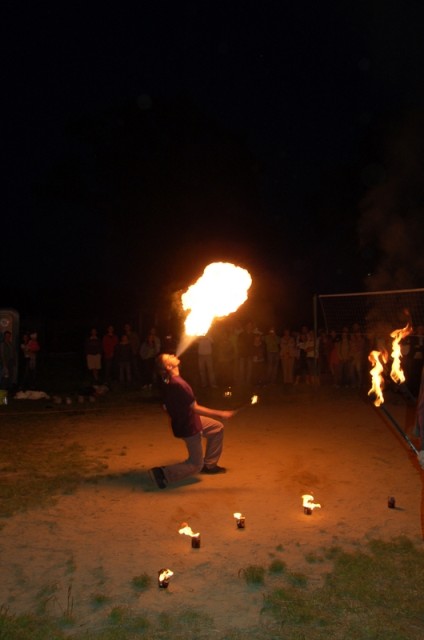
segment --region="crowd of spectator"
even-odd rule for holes
[[[287,327],[278,333],[273,325],[263,329],[248,321],[244,326],[215,328],[207,338],[210,346],[208,355],[209,361],[206,375],[202,345],[204,340],[198,342],[198,365],[202,386],[256,386],[280,384],[285,385],[332,385],[337,388],[350,388],[359,389],[370,386],[370,363],[368,357],[371,350],[391,352],[390,336],[370,335],[362,330],[358,324],[328,331],[321,330],[316,334],[309,326],[302,326],[298,331]],[[412,333],[401,341],[401,362],[413,394],[417,396],[424,359],[424,327],[420,326]]]
[[[195,339],[189,347],[190,353],[195,355],[197,382],[200,387],[221,388],[237,387],[244,388],[271,385],[332,385],[337,388],[350,388],[359,389],[370,386],[370,364],[368,357],[371,350],[391,351],[390,336],[370,335],[357,324],[327,331],[321,329],[317,333],[306,325],[294,330],[288,326],[279,331],[275,326],[259,327],[251,320],[244,324],[216,323],[207,335]],[[156,381],[155,361],[159,353],[176,353],[176,341],[169,335],[162,335],[152,326],[142,337],[128,322],[119,333],[109,324],[101,335],[95,326],[90,329],[82,347],[86,368],[92,384],[104,384],[110,387],[152,389]],[[9,330],[0,336],[0,363],[1,389],[7,389],[17,382],[20,388],[35,389],[37,382],[37,361],[40,348],[37,333],[24,333],[20,342],[20,354],[15,353]],[[419,326],[401,341],[401,362],[411,394],[417,398],[424,360],[424,326]],[[19,381],[15,379],[19,361]]]
[[[150,328],[142,340],[130,324],[126,323],[121,334],[118,336],[113,325],[108,326],[104,335],[100,337],[96,328],[92,328],[85,342],[84,349],[87,368],[91,375],[93,383],[98,383],[102,377],[102,382],[110,387],[117,381],[122,387],[132,387],[139,384],[143,389],[151,390],[155,381],[155,363],[157,355],[161,352],[161,341],[154,327]]]

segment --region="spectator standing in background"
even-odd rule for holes
[[[97,328],[92,328],[89,337],[86,339],[84,348],[85,352],[87,367],[92,377],[94,382],[98,382],[99,378],[99,373],[101,369],[102,344],[97,332]]]
[[[119,341],[117,335],[115,334],[113,325],[108,325],[106,332],[102,339],[102,346],[103,358],[105,374],[105,383],[110,387],[114,377],[114,373],[115,351],[117,345]]]
[[[129,323],[124,324],[124,331],[127,336],[131,351],[131,374],[132,380],[137,381],[140,379],[140,368],[139,363],[140,341],[139,336]]]
[[[17,355],[15,351],[12,339],[12,333],[8,330],[6,330],[3,335],[3,339],[0,343],[0,360],[1,382],[1,389],[11,389],[16,382],[17,370]]]
[[[22,387],[26,390],[29,383],[30,371],[30,355],[28,345],[30,338],[29,333],[24,333],[22,337],[22,341],[20,347],[21,358],[20,369],[22,373]]]
[[[329,335],[328,354],[329,352],[328,358],[330,373],[332,377],[332,381],[334,386],[339,386],[339,380],[340,376],[339,374],[340,362],[338,344],[341,339],[339,334],[334,329],[330,331]]]
[[[243,386],[249,386],[252,378],[253,354],[253,336],[254,338],[253,329],[253,323],[249,321],[245,326],[242,331],[238,333],[237,340],[237,383]]]
[[[306,354],[308,328],[304,325],[301,329],[300,333],[296,337],[296,347],[295,370],[295,385],[302,381],[307,382],[308,380],[308,368]]]
[[[156,356],[160,353],[160,340],[156,335],[154,329],[151,329],[148,334],[142,342],[140,349],[141,367],[141,376],[143,389],[151,390],[154,380],[156,360]]]
[[[34,389],[35,385],[37,366],[38,354],[40,350],[40,346],[37,333],[35,332],[30,334],[29,340],[27,346],[29,357],[29,387]]]
[[[121,338],[115,349],[115,354],[119,377],[119,382],[124,386],[129,386],[132,381],[132,359],[133,353],[129,341],[128,336],[125,332]]]
[[[318,357],[318,370],[321,381],[327,380],[330,372],[329,365],[329,349],[331,342],[329,337],[324,329],[320,329],[319,332]]]
[[[283,334],[280,340],[280,355],[283,383],[284,384],[293,384],[294,380],[294,369],[296,353],[296,345],[294,336],[292,336],[290,331],[287,327],[283,332]]]
[[[198,360],[198,366],[202,388],[209,386],[216,389],[216,382],[213,358],[213,339],[208,335],[199,337],[197,342]]]
[[[352,383],[352,356],[351,341],[348,327],[343,327],[340,340],[337,344],[339,360],[339,371],[338,386],[351,387]]]
[[[350,342],[352,362],[352,386],[359,389],[361,388],[365,361],[365,339],[360,330],[360,326],[355,323],[352,328],[352,333],[350,337]]]
[[[252,381],[254,386],[260,386],[264,384],[265,378],[266,354],[266,349],[261,332],[257,328],[254,332],[252,355]]]
[[[231,387],[234,383],[234,374],[235,352],[234,342],[231,338],[230,330],[224,328],[217,341],[217,366],[218,380],[219,384],[226,388]]]
[[[277,380],[279,365],[279,358],[280,338],[276,333],[274,327],[270,327],[268,333],[264,336],[264,340],[266,352],[266,384],[275,384]]]
[[[320,379],[319,380],[318,364],[319,338],[315,336],[314,331],[310,330],[307,333],[305,347],[307,367],[307,376],[306,380],[307,384],[315,385],[319,385]]]

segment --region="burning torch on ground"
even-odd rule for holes
[[[309,494],[303,494],[302,497],[304,513],[307,515],[312,515],[313,510],[316,508],[321,508],[321,505],[318,503],[314,503],[314,496],[313,496]]]
[[[168,588],[170,579],[174,574],[172,570],[165,568],[158,570],[158,584],[159,588],[163,589],[167,589]]]
[[[179,534],[186,535],[190,537],[192,542],[192,548],[200,548],[200,533],[194,533],[191,528],[187,523],[182,523],[180,528],[179,530]]]

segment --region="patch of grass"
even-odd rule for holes
[[[98,586],[101,586],[105,584],[106,580],[106,574],[104,569],[103,566],[99,566],[92,569],[91,573],[93,577],[96,581]]]
[[[424,590],[424,551],[403,537],[390,542],[373,541],[351,553],[338,549],[334,556],[333,568],[321,587],[312,589],[302,584],[304,575],[284,571],[281,576],[282,585],[263,595],[262,626],[246,629],[216,629],[212,618],[198,611],[189,609],[172,613],[164,612],[154,617],[141,615],[125,606],[113,607],[103,625],[95,630],[79,631],[72,619],[74,626],[71,632],[73,640],[163,640],[240,640],[247,637],[252,640],[268,640],[272,638],[286,638],[292,640],[387,640],[421,640],[424,621],[422,598]],[[68,590],[68,605],[63,614],[55,623],[45,615],[37,616],[13,616],[6,607],[0,607],[0,640],[64,640],[70,636],[63,628],[67,613],[72,612]],[[57,585],[53,584],[44,587],[39,593],[40,599],[56,598]],[[252,565],[241,571],[256,578],[262,574],[263,567]],[[91,600],[102,602],[103,594],[96,594]]]
[[[315,553],[312,552],[305,555],[305,560],[310,564],[321,563],[324,561],[324,557]]]
[[[53,503],[58,495],[73,493],[82,481],[94,473],[98,473],[103,468],[98,460],[90,458],[86,455],[84,447],[75,442],[69,444],[63,436],[69,428],[66,417],[30,415],[21,414],[17,417],[9,416],[4,419],[0,436],[0,466],[3,470],[0,476],[0,517],[10,517],[15,513],[39,506],[45,506]]]
[[[125,639],[134,637],[134,633],[139,633],[147,630],[150,626],[150,621],[144,616],[139,614],[135,614],[128,606],[117,606],[112,609],[109,615],[109,621],[115,626],[119,627],[119,634],[115,637]]]
[[[61,616],[58,621],[58,625],[62,628],[69,628],[73,626],[74,626],[76,621],[74,616],[65,612]]]
[[[121,624],[130,617],[130,611],[129,607],[117,606],[112,608],[109,614],[109,619],[112,624]]]
[[[150,587],[152,583],[152,579],[150,575],[146,573],[144,573],[133,577],[131,582],[134,589],[138,591],[144,591],[148,589]]]
[[[73,613],[73,605],[72,584],[69,584],[67,591],[67,598],[66,603],[61,602],[58,598],[57,594],[59,589],[59,584],[55,583],[45,585],[38,593],[37,596],[36,615],[40,617],[51,617],[53,612],[59,610],[61,613],[58,623],[60,627],[73,625],[75,621]]]
[[[18,616],[10,614],[7,608],[0,606],[0,638],[3,640],[47,640],[63,640],[67,637],[61,629],[52,621],[36,615],[22,615]]]
[[[290,572],[286,574],[287,581],[292,585],[292,586],[300,588],[304,588],[307,586],[308,580],[307,576],[302,573],[298,572]]]
[[[72,553],[66,562],[65,574],[71,574],[75,572],[76,570],[76,566],[74,556]]]
[[[424,552],[419,550],[407,539],[401,537],[391,542],[371,541],[366,551],[358,551],[353,554],[341,553],[336,557],[333,573],[327,577],[327,586],[337,590],[346,598],[352,598],[366,605],[379,606],[385,606],[392,611],[397,611],[407,604],[415,593],[423,592],[424,582]],[[420,612],[424,621],[423,607],[422,602],[417,604],[416,615]],[[405,591],[404,582],[407,575],[411,587]],[[408,608],[413,607],[413,603],[409,603]]]
[[[216,638],[216,632],[213,631],[213,619],[209,616],[201,612],[190,609],[186,609],[174,615],[167,613],[160,613],[157,619],[158,623],[158,629],[152,633],[152,639],[157,638],[165,639],[178,638],[189,640],[201,640],[209,638]]]
[[[323,555],[325,559],[329,560],[333,560],[339,555],[342,553],[342,548],[338,546],[332,546],[332,547],[324,549],[323,551]]]
[[[109,602],[110,600],[109,596],[101,592],[97,592],[92,594],[90,599],[93,607],[95,608],[99,608],[103,606]]]
[[[264,566],[256,565],[250,565],[243,569],[238,573],[243,576],[247,584],[254,585],[260,585],[264,584],[265,572]]]
[[[37,605],[36,610],[37,615],[42,616],[46,614],[49,603],[55,598],[58,588],[58,583],[50,583],[52,584],[47,584],[39,590],[36,596],[37,601]]]
[[[328,574],[323,587],[313,590],[306,589],[303,585],[292,584],[288,587],[279,588],[265,595],[262,613],[272,618],[279,633],[293,640],[309,639],[314,640],[343,640],[347,638],[354,640],[421,640],[424,621],[422,598],[424,587],[424,552],[416,547],[407,539],[399,538],[391,542],[371,541],[365,550],[359,549],[353,553],[333,549],[334,565],[332,572]]]
[[[268,570],[270,574],[280,574],[285,572],[287,567],[286,563],[283,561],[278,559],[274,559],[271,563],[268,569]]]
[[[274,619],[282,626],[290,623],[290,625],[299,625],[308,624],[318,619],[318,611],[311,606],[307,606],[306,599],[293,588],[278,588],[264,596],[264,603],[262,613],[271,613]],[[291,638],[293,636],[286,636]]]

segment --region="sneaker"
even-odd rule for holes
[[[205,464],[201,470],[201,473],[208,474],[219,474],[224,473],[226,472],[226,468],[216,465],[212,467],[207,467]]]
[[[160,467],[154,467],[149,470],[149,475],[152,480],[156,485],[157,487],[161,489],[165,489],[166,488],[168,483],[167,482],[163,469]]]

